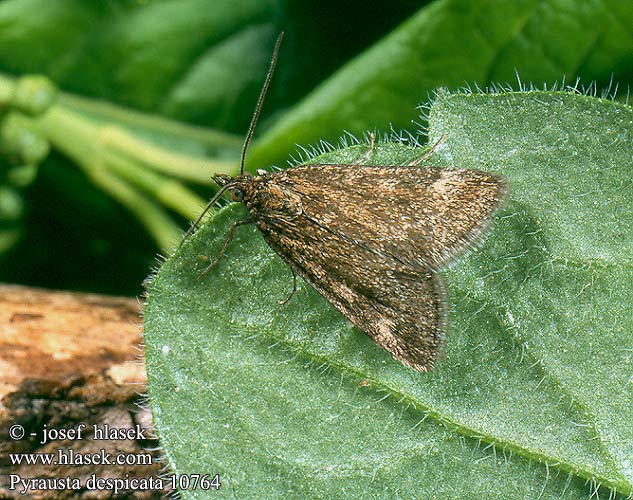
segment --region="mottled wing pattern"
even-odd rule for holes
[[[496,175],[478,170],[460,169],[443,169],[425,166],[386,166],[308,165],[290,169],[278,175],[274,182],[282,189],[294,192],[302,201],[302,205],[318,223],[328,227],[333,223],[339,225],[341,231],[355,241],[362,242],[380,252],[386,252],[413,266],[422,265],[439,269],[472,246],[481,238],[490,222],[492,213],[503,203],[507,190],[506,182]]]
[[[244,201],[251,212],[251,216],[269,244],[291,267],[358,327],[405,365],[424,372],[432,368],[443,341],[447,315],[446,291],[441,276],[434,272],[480,239],[494,211],[500,204],[507,189],[504,181],[495,175],[480,171],[409,166],[308,165],[258,177],[244,184]]]
[[[465,169],[442,169],[439,176],[432,184],[426,206],[425,214],[432,229],[432,236],[430,244],[430,253],[433,267],[437,269],[442,268],[467,250],[475,246],[486,233],[492,221],[492,215],[505,201],[508,191],[507,183],[498,176],[484,171]]]
[[[352,242],[337,233],[316,223],[307,215],[297,215],[296,225],[279,225],[273,213],[264,217],[265,229],[262,233],[269,244],[289,265],[353,323],[402,363],[419,371],[427,371],[432,368],[443,342],[447,316],[445,290],[441,277],[428,269],[407,267],[387,254],[377,254],[365,247]]]

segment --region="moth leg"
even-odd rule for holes
[[[368,150],[356,161],[351,165],[363,165],[370,158],[373,153],[374,148],[375,144],[375,135],[372,131],[369,136],[370,141]]]
[[[446,142],[447,138],[447,134],[445,132],[436,143],[432,146],[430,150],[420,157],[410,163],[409,166],[416,166],[430,157]]]
[[[220,261],[233,238],[236,228],[240,225],[251,223],[253,221],[249,218],[234,222],[227,234],[224,244],[217,257],[200,273],[196,279],[197,282],[201,279]]]
[[[297,289],[297,274],[296,274],[294,269],[292,267],[291,269],[293,276],[293,288],[291,292],[287,298],[279,302],[280,305],[285,305],[292,297],[296,291]]]

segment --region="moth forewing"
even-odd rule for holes
[[[353,323],[404,364],[420,371],[431,369],[441,348],[447,323],[447,302],[445,286],[437,270],[481,237],[506,188],[500,177],[475,170],[440,169],[432,167],[312,164],[241,180],[237,184],[254,222],[271,248],[301,276]]]

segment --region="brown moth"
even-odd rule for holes
[[[231,241],[235,229],[241,224],[254,223],[268,244],[290,267],[295,278],[298,274],[339,310],[345,317],[403,364],[420,371],[428,371],[433,367],[444,340],[447,324],[448,302],[445,281],[438,272],[481,239],[491,222],[493,212],[503,203],[508,189],[505,181],[497,175],[477,170],[417,166],[441,145],[444,138],[427,154],[407,166],[372,166],[360,164],[315,164],[298,166],[277,172],[258,171],[256,176],[243,172],[244,157],[274,69],[282,34],[277,41],[270,68],[243,148],[241,174],[235,177],[219,174],[213,180],[222,188],[207,207],[212,205],[225,190],[229,191],[231,200],[244,203],[250,212],[250,218],[233,223],[219,256],[202,272],[201,277],[218,262]],[[360,161],[366,161],[373,148],[373,135],[369,150]]]

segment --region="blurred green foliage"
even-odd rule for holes
[[[240,146],[279,30],[287,31],[278,68],[248,162],[249,168],[265,168],[274,163],[282,166],[297,149],[324,140],[334,142],[346,131],[359,135],[368,130],[419,129],[411,120],[422,121],[415,106],[428,100],[437,87],[479,86],[516,81],[515,70],[524,81],[540,86],[562,80],[574,84],[577,78],[600,89],[626,88],[633,80],[633,7],[629,2],[554,0],[485,1],[443,0],[425,3],[403,0],[395,2],[181,0],[86,2],[79,0],[7,0],[0,3],[0,83],[1,138],[9,137],[0,160],[0,280],[61,288],[136,294],[159,252],[167,249],[213,190],[208,177],[215,171],[235,172]],[[45,76],[62,91],[54,104],[34,94],[27,106],[11,92],[19,77],[28,74]],[[28,106],[40,106],[53,104],[41,118],[28,117]],[[31,158],[17,159],[15,146],[30,143]]]

